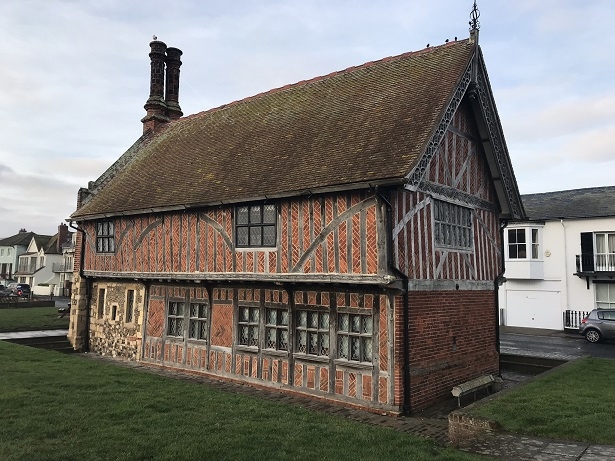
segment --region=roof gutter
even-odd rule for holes
[[[168,205],[164,206],[120,211],[113,211],[102,213],[85,214],[81,215],[78,210],[71,215],[70,221],[85,221],[110,218],[124,216],[130,216],[153,213],[160,213],[198,209],[215,206],[233,205],[239,203],[276,200],[285,198],[289,198],[322,194],[361,189],[376,189],[379,187],[404,185],[408,182],[406,178],[401,177],[399,178],[392,178],[373,181],[306,189],[281,193],[247,197],[225,200],[175,205]]]

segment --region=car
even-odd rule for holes
[[[16,296],[26,298],[30,297],[31,290],[29,284],[21,283],[10,283],[7,288],[10,296]]]
[[[583,318],[579,327],[579,333],[585,337],[588,342],[596,343],[606,339],[615,339],[615,309],[594,309],[584,318]]]
[[[9,296],[9,292],[7,289],[4,285],[0,284],[0,297],[4,297]]]

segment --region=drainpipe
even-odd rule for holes
[[[568,258],[567,247],[567,242],[566,227],[564,221],[564,219],[560,219],[560,222],[563,229],[564,247],[564,291],[564,311],[569,310],[568,301],[568,269],[567,262]]]
[[[500,309],[499,302],[499,289],[501,284],[504,283],[505,263],[504,233],[504,228],[508,225],[508,221],[504,220],[501,223],[499,231],[500,233],[500,249],[501,265],[499,274],[496,277],[494,281],[495,301],[495,320],[496,318],[495,327],[496,349],[499,356],[500,352],[500,342],[499,325],[500,321],[499,316]]]
[[[86,323],[84,345],[83,351],[89,350],[90,330],[90,319],[91,311],[90,307],[92,290],[91,280],[83,275],[86,236],[85,232],[82,228],[73,225],[73,221],[69,221],[69,227],[82,234],[81,243],[79,270],[80,279],[86,279],[86,310],[87,308]]]
[[[376,194],[386,206],[386,235],[390,238],[387,238],[387,264],[390,270],[402,280],[404,288],[403,293],[403,310],[402,315],[403,323],[403,327],[402,331],[403,335],[402,341],[403,365],[403,399],[402,410],[404,415],[410,415],[411,410],[410,401],[410,366],[409,355],[410,351],[409,342],[409,333],[408,329],[409,317],[408,282],[408,278],[393,262],[392,234],[393,228],[392,206],[388,199],[381,193],[377,185],[374,190]]]

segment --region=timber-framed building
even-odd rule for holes
[[[75,348],[178,370],[186,370],[390,413],[418,411],[450,394],[452,386],[486,373],[499,374],[497,330],[497,284],[503,270],[501,226],[505,219],[522,219],[524,213],[478,41],[478,29],[472,29],[470,38],[395,56],[273,90],[184,118],[178,102],[180,50],[152,41],[150,96],[145,106],[144,133],[101,177],[79,192],[77,209],[70,218],[79,230],[69,336]]]

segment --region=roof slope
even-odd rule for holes
[[[20,245],[24,246],[28,246],[33,236],[38,235],[33,232],[20,232],[12,236],[0,239],[0,246],[16,246]]]
[[[614,186],[600,187],[522,195],[522,200],[527,216],[531,220],[547,220],[552,219],[577,218],[615,217],[615,185]]]
[[[175,121],[148,143],[144,144],[130,162],[106,185],[89,199],[72,217],[81,218],[182,206],[198,206],[296,194],[339,187],[399,180],[412,171],[443,114],[475,50],[475,45],[467,39],[366,64],[322,77],[281,88]]]

